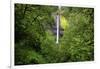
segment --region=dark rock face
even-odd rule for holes
[[[53,26],[52,29],[53,34],[56,35],[57,33],[57,27],[55,26]],[[62,36],[63,36],[64,28],[63,30],[60,26],[59,31],[59,35]]]

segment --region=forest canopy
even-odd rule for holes
[[[62,6],[60,12],[63,12],[59,15],[63,16],[61,19],[63,20],[61,21],[66,23],[61,25],[63,27],[68,24],[67,29],[64,29],[64,30],[59,38],[59,44],[56,44],[56,36],[53,31],[55,31],[56,30],[52,28],[55,26],[55,19],[54,17],[58,11],[58,7],[57,6],[41,5],[23,4],[15,4],[14,14],[15,16],[15,22],[14,26],[15,30],[14,29],[15,37],[15,47],[14,45],[15,53],[15,65],[21,65],[34,64],[38,64],[57,63],[72,62],[89,61],[93,61],[94,59],[94,10],[93,8],[77,7],[72,7]],[[59,30],[62,31],[62,29]]]

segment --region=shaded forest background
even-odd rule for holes
[[[54,21],[54,17],[53,19],[52,13],[56,12],[58,9],[58,7],[56,6],[35,5],[23,4],[15,4],[15,10],[14,8],[15,14],[15,65],[20,65],[33,64],[37,64],[54,63],[72,62],[86,61],[90,61],[94,60],[94,9],[92,8],[71,7],[62,7],[63,12],[63,16],[68,20],[69,25],[68,29],[64,32],[62,37],[60,37],[59,44],[56,44],[56,37],[51,30],[55,22]]]

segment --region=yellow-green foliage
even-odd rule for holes
[[[60,25],[62,29],[63,27],[64,31],[67,27],[68,29],[69,23],[68,25],[68,21],[62,14],[60,17]]]

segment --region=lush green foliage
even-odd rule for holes
[[[85,61],[89,61],[94,60],[94,24],[93,26],[94,20],[94,9],[92,8],[87,8],[69,7],[62,7],[63,14],[62,14],[68,21],[69,25],[68,29],[65,30],[63,35],[64,36],[60,37],[59,44],[56,44],[56,35],[53,34],[51,30],[55,22],[54,23],[53,13],[57,12],[58,8],[59,7],[53,6],[43,6],[37,5],[19,4],[15,4],[15,64],[17,65],[32,64],[36,64],[53,63],[70,62]]]

